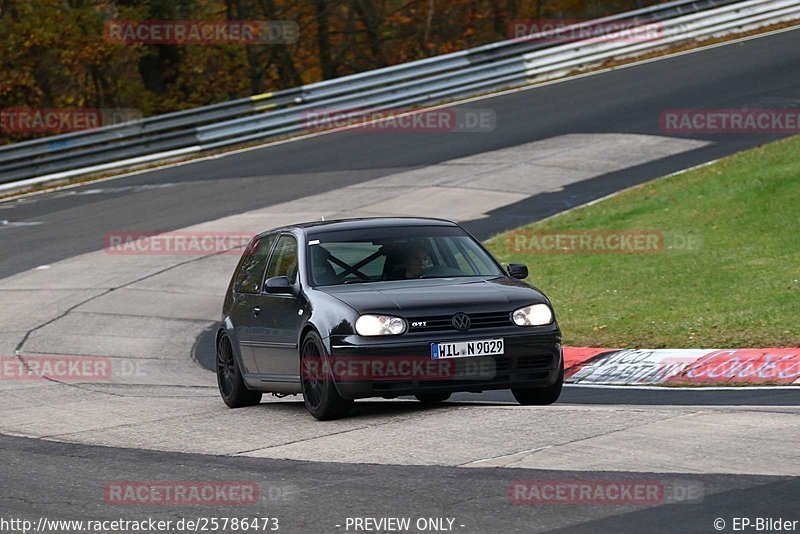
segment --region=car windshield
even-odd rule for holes
[[[504,274],[494,259],[469,235],[460,228],[445,226],[421,226],[417,227],[389,227],[338,231],[315,234],[309,238],[310,276],[313,285],[318,286],[427,278],[473,277],[500,276]]]

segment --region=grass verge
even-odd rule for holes
[[[487,245],[504,263],[528,263],[531,274],[527,280],[543,290],[553,301],[566,344],[573,346],[671,348],[800,347],[800,137],[793,137],[732,156],[711,165],[650,182],[605,200],[493,237]],[[642,232],[645,236],[661,236],[648,253],[616,253],[595,245],[613,243],[609,237],[620,231]],[[562,244],[579,251],[565,254],[543,236],[562,236]],[[590,235],[590,246],[575,246],[568,240]]]

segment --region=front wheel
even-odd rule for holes
[[[311,332],[304,338],[301,348],[301,377],[304,402],[306,408],[312,416],[319,420],[330,420],[340,418],[348,415],[353,405],[353,400],[345,399],[340,396],[334,383],[332,373],[328,366],[323,343],[318,334]]]
[[[217,363],[216,367],[219,392],[226,405],[231,408],[237,408],[256,405],[260,403],[263,393],[249,390],[244,383],[241,371],[234,355],[230,340],[227,335],[223,334],[219,338],[217,345]]]
[[[554,384],[550,386],[535,388],[512,388],[511,390],[514,397],[521,405],[549,405],[554,403],[558,400],[563,387],[564,373],[563,367]]]

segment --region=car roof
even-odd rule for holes
[[[260,234],[263,235],[277,231],[298,229],[309,235],[332,231],[403,226],[458,226],[455,222],[444,219],[415,217],[373,217],[369,218],[358,218],[331,220],[327,221],[322,220],[289,225],[269,230]]]

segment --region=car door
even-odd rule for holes
[[[292,290],[279,293],[268,293],[263,290],[256,298],[257,305],[260,309],[258,324],[258,344],[253,346],[255,360],[260,373],[271,375],[261,379],[281,381],[299,381],[299,363],[297,339],[303,319],[299,288],[298,240],[295,236],[285,232],[278,238],[266,270],[265,280],[276,277],[287,277]]]
[[[261,291],[268,259],[271,251],[277,239],[277,234],[270,234],[259,239],[250,244],[238,270],[233,284],[232,301],[230,316],[238,341],[245,374],[256,374],[260,372],[255,359],[253,348],[259,341],[257,298]]]

